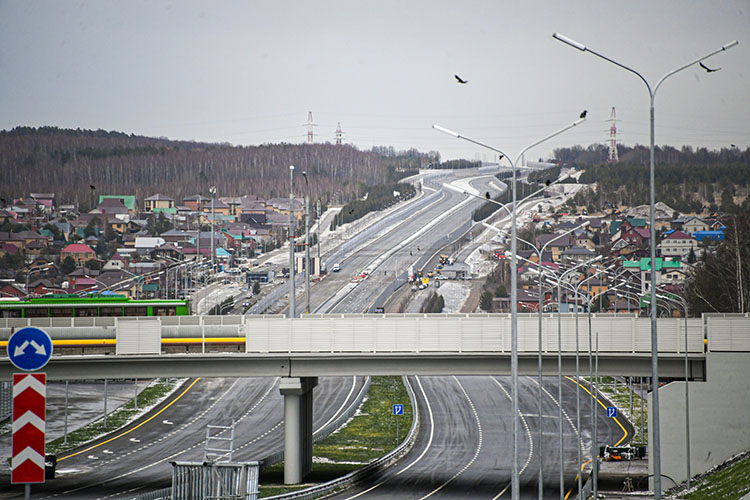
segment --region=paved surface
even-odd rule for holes
[[[228,425],[235,421],[235,459],[240,461],[257,460],[281,449],[283,441],[283,398],[278,391],[278,378],[246,378],[238,379],[206,378],[188,381],[174,396],[155,409],[139,427],[132,425],[90,444],[58,457],[57,479],[32,488],[32,498],[123,498],[169,486],[171,479],[171,460],[203,461],[207,424]],[[316,430],[342,409],[346,402],[354,398],[363,380],[352,377],[343,378],[322,378],[315,389],[313,426]],[[11,486],[0,492],[0,498],[23,498],[23,489],[19,486]],[[9,484],[8,474],[0,474],[0,484]]]

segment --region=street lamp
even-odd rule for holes
[[[310,314],[310,217],[309,194],[309,185],[306,171],[303,171],[302,174],[305,181],[306,190],[305,197],[306,223],[305,257],[305,267],[306,289],[306,297],[305,310],[306,314]]]
[[[215,235],[214,236],[215,228],[214,229],[215,221],[215,199],[217,191],[216,185],[209,188],[211,196],[211,259],[211,263],[212,273],[216,272],[215,271],[215,245],[214,241]],[[199,236],[200,238],[200,231]]]
[[[290,276],[289,281],[290,285],[289,298],[289,306],[288,317],[292,318],[296,317],[295,286],[295,273],[294,250],[294,205],[293,182],[293,175],[295,167],[291,164],[289,168],[290,176],[290,185],[289,208],[290,219],[289,220],[289,235],[290,255],[289,272]]]
[[[653,89],[645,77],[635,70],[603,55],[578,42],[558,33],[552,33],[554,38],[583,52],[588,52],[604,60],[622,68],[638,76],[646,85],[650,98],[650,257],[651,289],[651,303],[656,304],[656,268],[655,261],[656,257],[655,210],[655,155],[654,132],[654,105],[655,95],[661,84],[669,77],[710,57],[737,45],[738,41],[733,41],[712,52],[674,70],[664,75],[656,84]],[[653,420],[653,445],[652,450],[654,487],[655,499],[660,500],[662,495],[661,482],[660,427],[659,414],[658,379],[657,322],[656,307],[652,307],[651,314],[652,370],[652,376],[655,383],[652,395],[653,408],[652,412]]]
[[[538,481],[538,490],[539,500],[543,499],[543,458],[542,454],[543,428],[541,424],[542,416],[542,313],[543,299],[542,276],[542,256],[547,246],[565,236],[589,225],[589,221],[585,221],[584,223],[552,238],[539,249],[531,243],[521,238],[516,238],[520,241],[530,246],[536,253],[538,257],[537,267],[538,265],[538,392],[539,432],[538,472],[539,476]],[[482,223],[487,227],[498,231],[505,234],[509,233],[486,223]],[[579,470],[580,468],[580,457],[579,459]],[[508,209],[503,204],[503,208]]]
[[[516,165],[523,154],[528,150],[576,126],[585,121],[585,117],[523,148],[513,161],[501,150],[464,136],[450,130],[433,124],[434,129],[455,137],[472,143],[498,153],[500,155],[498,162],[505,156],[511,164],[512,170],[512,217],[511,250],[512,254],[511,271],[511,354],[513,437],[513,455],[511,488],[513,500],[518,500],[520,496],[519,465],[519,436],[520,432],[518,415],[519,411],[518,399],[518,355],[517,280],[517,245],[516,236],[517,232],[516,173]]]
[[[35,273],[40,273],[46,271],[48,271],[53,264],[49,264],[30,270],[26,275],[26,282],[25,287],[26,297],[30,296],[29,295],[28,285],[29,283],[29,276]]]

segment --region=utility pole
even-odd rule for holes
[[[289,298],[289,306],[288,317],[293,319],[296,315],[295,290],[295,273],[294,250],[294,205],[293,182],[294,167],[292,164],[289,168],[290,172],[290,184],[289,211],[290,215],[289,226],[289,243],[290,247],[289,268],[289,272],[290,276],[289,281],[290,285]]]

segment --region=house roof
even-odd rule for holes
[[[90,253],[95,254],[94,250],[89,247],[88,245],[84,244],[77,244],[73,243],[75,244],[70,244],[65,247],[62,251],[62,253]]]
[[[175,201],[172,198],[162,194],[156,194],[154,195],[144,199],[144,201]]]
[[[135,206],[136,200],[134,195],[99,195],[99,203],[101,203],[106,199],[113,199],[120,200],[123,204],[125,206],[130,210],[135,210]]]
[[[681,231],[673,231],[673,232],[664,238],[664,240],[671,239],[669,240],[689,239],[687,240],[693,239],[691,236]]]
[[[189,201],[203,201],[210,202],[211,198],[209,198],[199,194],[188,197],[184,198],[183,199],[183,203]]]
[[[536,246],[540,248],[546,245],[551,246],[571,246],[573,242],[570,234],[542,234],[536,237]]]

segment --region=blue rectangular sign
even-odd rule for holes
[[[615,407],[607,407],[607,417],[616,418],[617,416],[617,408]]]
[[[404,405],[402,404],[394,404],[393,407],[393,415],[403,415],[404,413]]]

